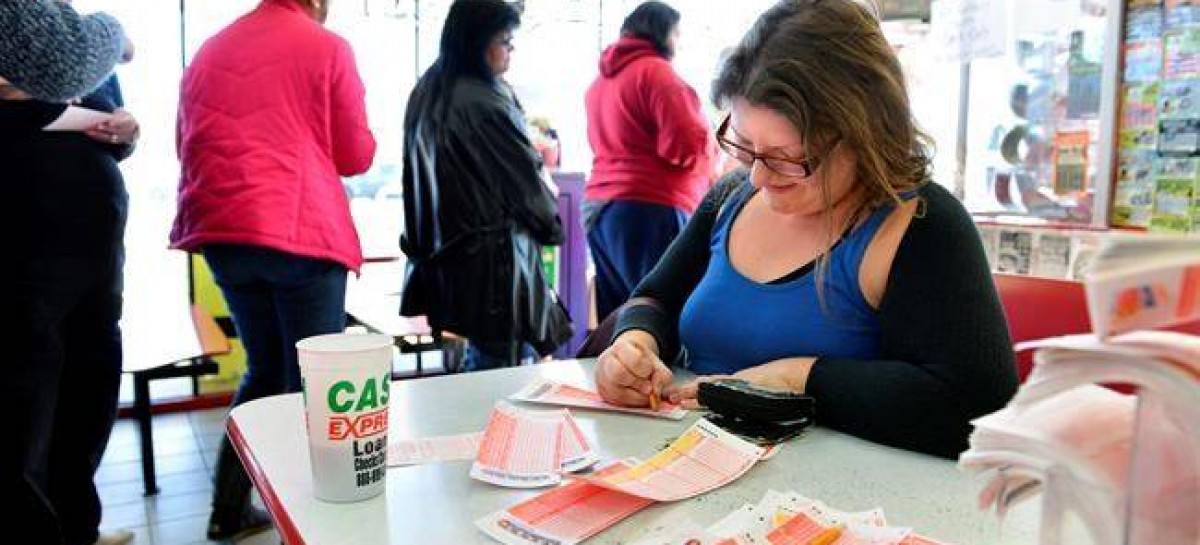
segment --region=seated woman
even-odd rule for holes
[[[875,17],[853,0],[787,0],[764,13],[728,59],[714,85],[714,101],[732,111],[716,134],[721,147],[746,167],[725,177],[707,196],[687,227],[620,313],[612,345],[599,357],[596,378],[600,394],[611,403],[645,407],[653,393],[695,408],[697,381],[672,386],[673,372],[662,362],[675,361],[704,378],[729,374],[765,387],[805,393],[815,398],[818,424],[881,443],[952,458],[966,448],[971,419],[1002,407],[1016,390],[1017,380],[1008,332],[976,229],[958,200],[929,178],[928,138],[915,127],[900,66]]]

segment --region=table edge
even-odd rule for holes
[[[286,545],[307,545],[290,515],[265,474],[264,470],[255,457],[248,444],[235,419],[231,417],[226,422],[227,432],[235,451],[273,519],[276,529],[279,533],[281,538]]]

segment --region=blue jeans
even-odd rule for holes
[[[626,301],[637,286],[657,263],[688,220],[687,214],[673,207],[642,202],[617,200],[606,204],[598,213],[587,235],[596,274],[595,281],[597,317],[600,322]]]
[[[307,337],[344,331],[345,325],[345,300],[347,268],[334,262],[302,257],[260,247],[239,245],[212,245],[204,248],[203,253],[224,296],[247,355],[247,370],[233,400],[233,406],[268,396],[299,391],[301,386],[295,343]],[[245,509],[251,484],[226,437],[219,454],[213,498],[214,513],[240,512]]]
[[[507,341],[481,341],[469,340],[462,363],[462,372],[468,372],[486,370],[512,366],[512,343]],[[531,364],[537,360],[537,354],[534,348],[529,343],[522,343],[519,359],[519,364]]]

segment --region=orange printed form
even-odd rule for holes
[[[576,477],[594,485],[657,501],[675,501],[690,498],[713,490],[733,481],[749,470],[763,455],[764,449],[733,435],[704,419],[700,419],[671,444],[645,461],[623,470],[604,475]]]
[[[491,413],[470,472],[472,478],[496,485],[515,488],[532,488],[559,484],[562,471],[576,471],[594,464],[598,458],[569,411],[532,411],[522,410],[504,403],[498,403]]]
[[[476,526],[493,539],[509,545],[546,544],[572,545],[582,542],[652,504],[652,500],[632,496],[580,481],[574,481],[504,510],[493,513],[476,521]],[[617,461],[594,474],[599,477],[626,470],[630,467],[627,462]]]
[[[596,392],[544,379],[538,378],[508,398],[510,400],[614,412],[619,412],[675,420],[681,420],[689,412],[675,404],[658,399],[658,409],[623,407],[607,403]],[[653,407],[657,395],[653,394],[651,401]]]
[[[916,535],[908,528],[871,526],[871,525],[846,524],[825,525],[806,514],[800,513],[766,535],[766,542],[772,545],[932,545],[936,543]]]

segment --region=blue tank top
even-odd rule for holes
[[[868,359],[878,356],[879,326],[876,311],[868,304],[860,288],[858,271],[867,247],[894,206],[881,206],[830,250],[823,286],[824,308],[818,298],[815,270],[791,281],[775,284],[758,283],[744,276],[732,266],[727,249],[730,227],[754,191],[739,191],[730,197],[713,228],[710,246],[711,256],[706,273],[687,300],[681,314],[679,328],[680,340],[685,350],[687,367],[697,374],[728,374],[783,358],[796,357],[828,357]]]

